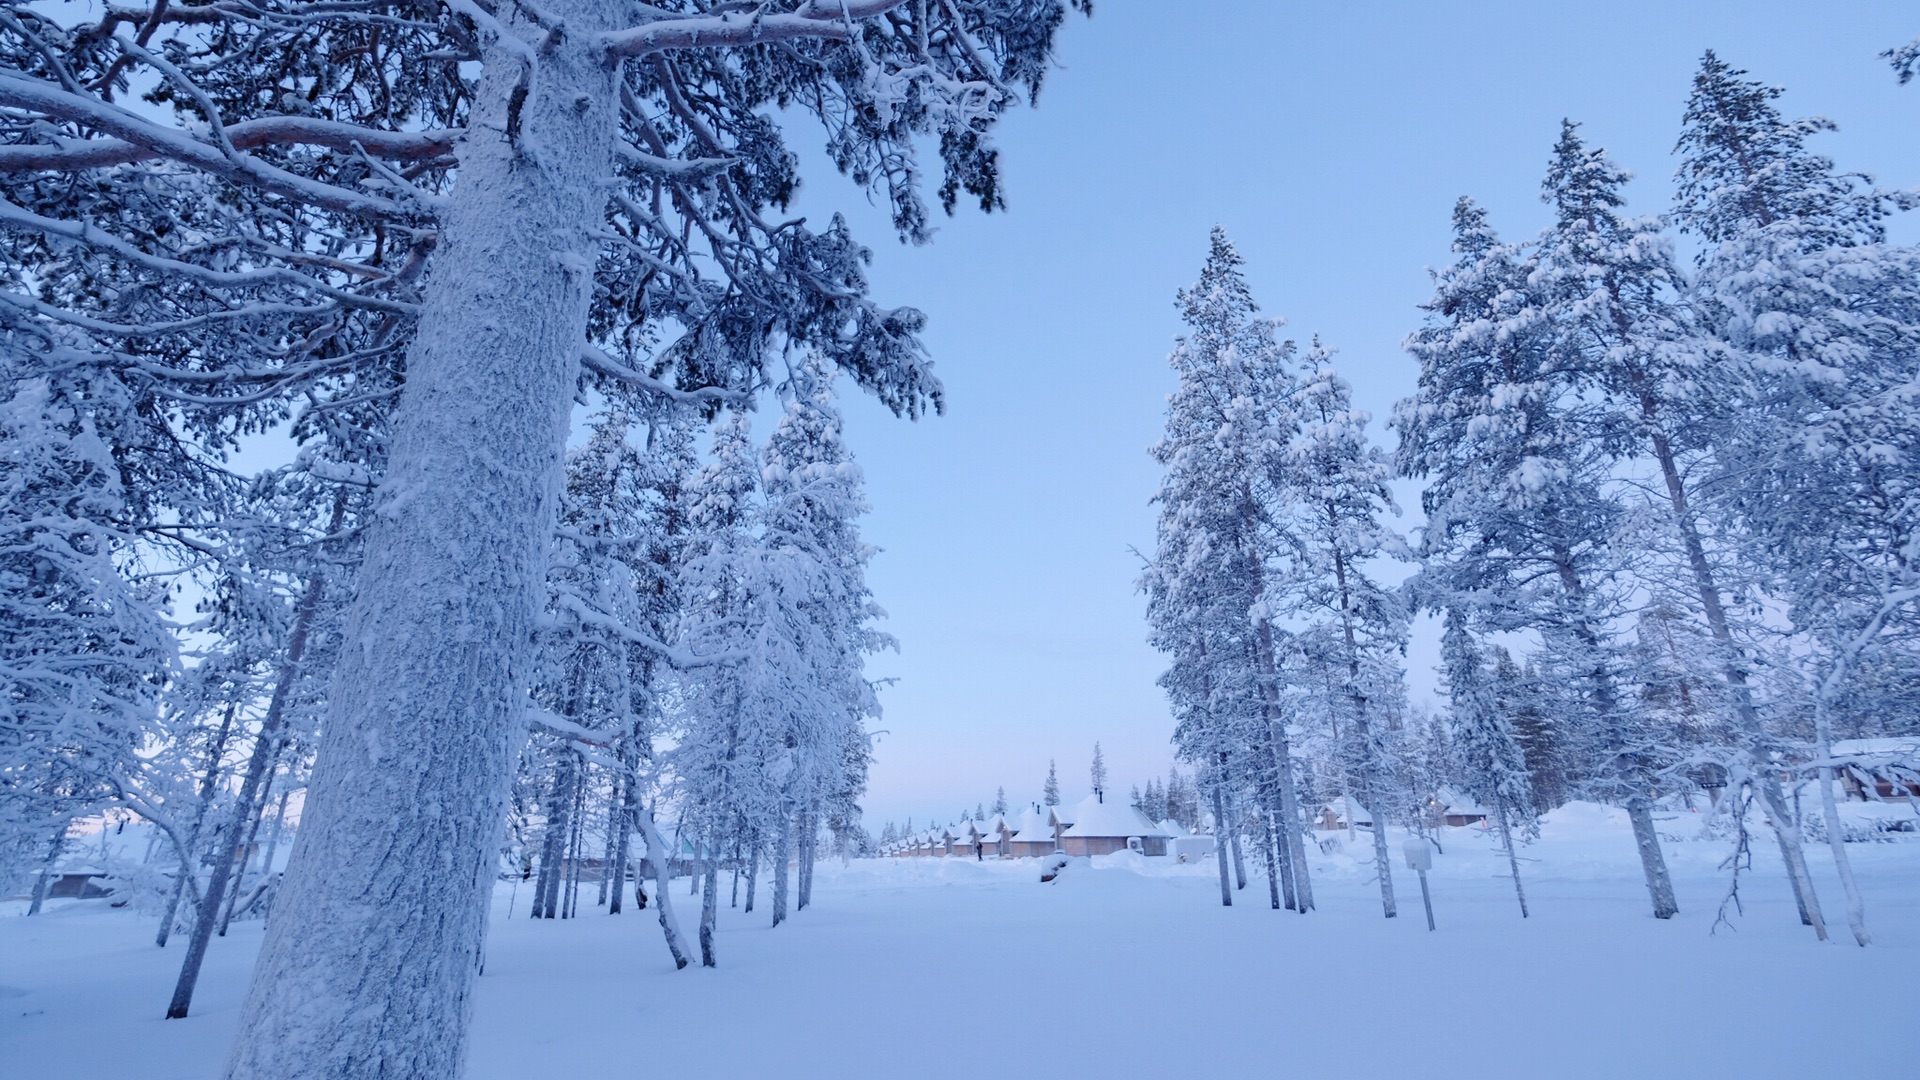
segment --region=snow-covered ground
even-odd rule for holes
[[[1212,865],[1180,866],[1123,854],[1076,862],[1054,884],[1039,884],[1036,861],[890,860],[821,867],[814,906],[775,932],[760,914],[723,914],[720,969],[673,971],[651,911],[608,917],[592,909],[589,885],[577,921],[526,920],[527,889],[499,888],[468,1073],[475,1080],[576,1076],[993,1077],[1792,1077],[1909,1074],[1915,1066],[1913,973],[1920,968],[1920,841],[1852,844],[1876,945],[1819,945],[1797,919],[1764,836],[1733,927],[1710,933],[1725,883],[1725,842],[1698,839],[1698,817],[1666,814],[1662,824],[1683,910],[1669,923],[1650,918],[1624,821],[1614,812],[1578,805],[1561,810],[1525,856],[1533,918],[1521,922],[1501,863],[1478,828],[1447,829],[1431,877],[1439,932],[1426,932],[1415,876],[1395,865],[1402,917],[1383,921],[1370,871],[1351,844],[1314,857],[1320,910],[1306,917],[1270,910],[1259,876],[1223,910]],[[60,902],[30,920],[19,903],[0,907],[0,1077],[170,1079],[213,1075],[232,1027],[261,924],[242,923],[212,948],[190,1020],[161,1020],[181,951],[152,947],[153,921],[91,902]],[[1838,940],[1846,938],[1840,893],[1823,845],[1810,850]],[[681,879],[674,896],[689,927],[698,910]]]

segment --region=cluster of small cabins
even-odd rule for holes
[[[1155,822],[1134,806],[1119,802],[1106,803],[1096,794],[1074,806],[1032,807],[1011,818],[997,814],[981,819],[923,831],[882,847],[880,854],[887,857],[939,857],[996,858],[1044,857],[1059,851],[1071,856],[1100,855],[1129,850],[1150,856],[1172,855],[1189,860],[1212,852],[1212,837],[1194,836],[1174,821]]]

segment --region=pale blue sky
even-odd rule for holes
[[[1130,546],[1152,550],[1155,467],[1144,451],[1157,437],[1171,377],[1164,360],[1178,326],[1172,294],[1197,275],[1211,225],[1224,224],[1248,261],[1248,276],[1266,310],[1337,345],[1360,404],[1380,418],[1412,387],[1413,368],[1398,348],[1428,291],[1427,268],[1447,262],[1450,206],[1464,193],[1487,205],[1503,234],[1519,238],[1546,223],[1537,187],[1563,115],[1637,174],[1633,210],[1659,213],[1669,199],[1673,144],[1689,81],[1704,48],[1788,90],[1786,112],[1831,116],[1843,129],[1817,143],[1841,164],[1898,187],[1920,186],[1920,85],[1901,89],[1876,53],[1920,35],[1920,11],[1909,2],[1347,3],[1101,0],[1092,19],[1072,18],[1038,108],[1011,115],[1000,131],[1010,212],[949,219],[932,246],[909,250],[892,241],[883,215],[812,156],[799,211],[818,218],[842,208],[877,254],[871,276],[881,302],[917,305],[931,316],[927,339],[949,392],[950,415],[910,425],[865,402],[850,406],[848,437],[865,466],[875,509],[865,531],[883,549],[870,577],[903,651],[875,660],[873,674],[893,677],[867,805],[869,823],[951,817],[1005,785],[1013,801],[1037,799],[1049,757],[1058,758],[1069,799],[1084,793],[1092,744],[1100,739],[1117,789],[1167,771],[1170,725],[1145,632]],[[1410,661],[1417,694],[1432,686],[1432,648],[1420,640]],[[795,127],[789,135],[810,148],[817,136]]]

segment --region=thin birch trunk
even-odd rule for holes
[[[793,813],[782,812],[774,857],[774,885],[772,926],[778,927],[787,917],[789,874],[789,864],[792,858]]]
[[[202,896],[182,968],[165,1016],[170,1019],[186,1018],[206,950],[216,924],[219,904],[226,892],[236,859],[243,853],[240,825],[270,778],[268,774],[281,749],[287,701],[300,674],[300,667],[313,625],[325,593],[326,576],[316,573],[310,578],[297,608],[287,647],[238,798],[241,816],[236,818],[232,843],[216,856],[206,893]],[[344,520],[346,501],[344,490],[335,497],[329,534],[338,532]]]
[[[717,862],[709,860],[706,866],[702,912],[699,930],[699,941],[703,967],[717,967],[714,947],[714,937],[717,919]]]
[[[801,817],[806,829],[800,839],[800,860],[796,910],[805,910],[811,902],[811,889],[816,856],[818,824],[813,812],[809,811]]]
[[[269,834],[268,846],[263,857],[261,868],[264,881],[271,882],[273,873],[273,865],[277,855],[277,850],[284,833],[285,815],[292,791],[291,787],[282,791],[275,815],[273,828]]]
[[[1820,797],[1828,842],[1848,901],[1848,924],[1858,946],[1864,947],[1872,943],[1864,918],[1864,902],[1854,876],[1845,842],[1843,825],[1839,818],[1834,781],[1831,719],[1827,703],[1827,686],[1823,686],[1815,709],[1817,749],[1823,763],[1819,770]]]
[[[221,770],[220,764],[237,709],[237,703],[229,702],[223,713],[222,723],[209,751],[207,768],[203,774],[194,816],[190,826],[186,848],[180,854],[180,867],[155,939],[156,946],[165,947],[169,940],[181,901],[197,873],[196,863],[199,840]]]
[[[1494,808],[1501,841],[1505,847],[1518,902],[1523,918],[1529,917],[1529,909],[1518,864],[1516,846],[1510,828],[1510,820],[1506,805],[1496,800]]]
[[[1270,812],[1263,811],[1261,815],[1259,836],[1261,851],[1264,858],[1267,879],[1269,884],[1270,903],[1272,910],[1280,910],[1282,906],[1280,884],[1280,873],[1275,853],[1273,832]]]
[[[1225,811],[1221,780],[1213,784],[1212,798],[1216,828],[1215,827],[1216,853],[1223,906],[1232,906],[1232,891],[1229,873],[1227,845],[1222,834],[1225,817]]]
[[[618,820],[620,813],[619,798],[619,782],[617,777],[607,805],[607,823],[602,864],[600,869],[596,907],[607,907],[611,877],[615,861],[615,846],[618,833]]]
[[[742,910],[744,914],[753,912],[760,858],[760,847],[757,836],[753,841],[750,849],[745,902]]]
[[[1232,853],[1236,890],[1244,890],[1247,883],[1240,824],[1236,819],[1228,830],[1228,835]],[[1229,809],[1237,815],[1238,807],[1236,799],[1228,798]]]
[[[650,868],[656,882],[656,893],[654,901],[666,943],[678,969],[684,969],[691,961],[684,947],[684,938],[672,907],[669,886],[670,882],[668,848],[659,833],[650,811],[643,810],[636,814],[636,826],[641,830],[648,854],[645,865]]]
[[[248,869],[252,862],[259,828],[265,817],[267,804],[271,799],[271,791],[275,777],[274,770],[281,746],[274,747],[274,761],[269,763],[268,771],[255,806],[249,814],[246,833],[238,848],[239,855],[233,879],[216,934],[224,938],[244,888]]]

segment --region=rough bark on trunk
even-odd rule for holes
[[[453,1080],[463,1065],[493,869],[520,735],[563,459],[618,124],[617,67],[600,54],[595,30],[614,25],[626,9],[612,0],[544,0],[539,8],[565,23],[566,34],[537,31],[510,5],[497,18],[542,44],[536,81],[508,47],[488,45],[459,154],[458,186],[448,202],[393,422],[387,475],[381,487],[302,822],[223,1072],[229,1080],[402,1077]]]
[[[743,914],[753,912],[760,858],[760,851],[757,837],[750,850],[745,902],[743,908]]]

